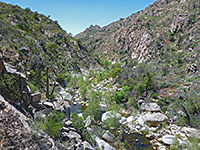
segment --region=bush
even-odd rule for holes
[[[93,118],[98,119],[99,113],[100,115],[99,101],[100,97],[99,99],[99,93],[96,92],[92,90],[90,93],[90,97],[89,95],[90,100],[89,104],[85,111],[84,110],[83,114],[86,119],[87,116],[91,116]]]
[[[65,76],[65,80],[68,82],[70,82],[70,81],[72,77],[73,76],[69,73],[67,72],[63,75]]]
[[[117,76],[121,71],[123,69],[119,68],[113,68],[112,70],[111,68],[110,74],[109,72],[110,77],[114,78],[117,77]]]
[[[113,96],[113,100],[114,100],[118,103],[120,103],[127,100],[128,98],[127,94],[125,93],[127,92],[131,89],[130,88],[129,86],[125,86],[121,88],[123,89],[119,91],[115,91],[114,95]]]
[[[73,78],[72,77],[69,83],[68,82],[68,87],[75,88],[77,88],[78,84],[78,79],[75,75]]]
[[[45,119],[42,129],[51,137],[55,140],[57,140],[60,134],[61,134],[61,130],[60,130],[63,126],[63,124],[61,124],[62,120],[65,118],[63,113],[56,112],[54,109],[50,114],[49,113]]]
[[[58,53],[56,49],[58,48],[58,45],[56,43],[52,42],[53,43],[48,44],[45,46],[45,50],[49,53],[55,54],[54,55]]]
[[[80,77],[78,83],[78,85],[80,90],[81,98],[82,96],[85,100],[88,90],[87,89],[87,81],[84,80],[83,77]]]
[[[112,111],[111,116],[113,116],[109,118],[104,121],[103,122],[103,126],[104,126],[109,129],[114,129],[112,128],[116,129],[120,127],[120,124],[118,119],[117,118],[115,112],[116,114],[116,111]]]
[[[65,78],[65,77],[63,73],[58,74],[56,75],[56,79],[60,84]]]
[[[73,112],[72,117],[73,118],[72,123],[73,127],[77,130],[78,133],[82,135],[84,140],[92,142],[91,141],[91,135],[85,126],[83,118],[78,116],[75,112],[74,114]]]

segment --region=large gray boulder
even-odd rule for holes
[[[103,134],[102,138],[108,142],[114,142],[114,136],[112,134],[112,132],[111,134],[108,130]]]
[[[122,117],[122,115],[121,114],[116,112],[117,111],[110,111],[103,113],[101,120],[102,122],[108,119],[117,118],[119,121]]]
[[[149,113],[147,115],[146,113],[143,117],[143,119],[144,123],[149,124],[152,126],[156,126],[162,123],[167,121],[168,119],[169,118],[165,115],[161,113],[151,113],[153,114]]]
[[[173,144],[175,138],[176,137],[168,134],[166,136],[165,134],[162,138],[163,143],[170,145]]]
[[[82,143],[84,150],[94,150],[94,148],[86,141],[82,142]]]
[[[141,110],[144,111],[158,112],[162,110],[161,109],[160,106],[156,103],[142,103],[141,106]]]
[[[100,149],[107,150],[114,150],[116,149],[111,146],[106,142],[100,138],[99,137],[95,137],[95,141],[97,144],[97,145]]]

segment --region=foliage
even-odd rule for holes
[[[75,75],[74,78],[73,76],[68,84],[68,87],[77,88],[78,84],[78,79]]]
[[[200,101],[199,96],[195,90],[193,89],[189,90],[179,91],[179,92],[176,97],[163,98],[161,102],[160,100],[159,103],[163,106],[163,110],[168,110],[169,112],[168,116],[177,116],[176,123],[176,124],[180,126],[184,126],[199,127],[200,123],[200,118],[199,120],[200,112]],[[179,112],[181,111],[182,113]]]
[[[113,96],[113,100],[114,100],[118,103],[120,103],[124,101],[127,101],[128,97],[126,93],[126,92],[130,90],[130,87],[128,86],[123,86],[121,90],[120,91],[116,91]]]
[[[89,95],[90,101],[87,108],[86,109],[83,113],[84,117],[86,118],[87,116],[91,116],[93,118],[98,119],[99,113],[100,113],[99,102],[99,93],[95,92],[97,91],[92,90],[90,93],[90,97]]]
[[[72,77],[73,76],[69,73],[67,72],[63,75],[65,76],[64,78],[67,82],[71,82],[70,81]]]
[[[30,85],[28,85],[31,90],[33,93],[37,91],[38,89],[38,87],[31,83],[28,84]]]
[[[61,130],[60,130],[63,126],[63,124],[61,124],[62,120],[65,118],[63,113],[56,112],[54,109],[50,114],[46,115],[48,116],[46,117],[43,125],[42,128],[45,132],[55,140],[58,138],[61,132]]]
[[[62,73],[56,75],[56,80],[60,83],[65,79],[65,75]]]
[[[59,47],[58,46],[56,43],[52,42],[52,43],[46,45],[45,48],[46,49],[48,53],[53,53],[51,54],[56,55],[57,54],[57,50],[55,50]]]
[[[73,118],[72,123],[73,126],[78,132],[79,133],[83,136],[83,139],[87,140],[85,141],[90,141],[91,143],[91,135],[89,131],[87,129],[84,124],[84,121],[82,117],[80,117],[75,113],[72,114],[72,120]]]
[[[185,141],[185,142],[181,144],[180,142],[179,144],[179,139],[181,140],[185,140],[183,139],[182,139],[180,135],[178,133],[178,136],[177,134],[173,143],[170,147],[170,150],[184,149],[191,150],[196,150],[200,149],[199,140],[198,138],[194,137],[189,137],[188,136],[187,141]]]
[[[81,98],[82,96],[85,100],[86,96],[87,92],[88,92],[87,87],[87,82],[89,81],[85,80],[84,79],[82,75],[81,77],[79,77],[78,85],[80,90]]]
[[[112,111],[111,114],[112,117],[109,118],[103,121],[103,126],[104,126],[109,129],[114,129],[112,128],[116,129],[121,126],[120,125],[118,118],[117,120],[117,118],[115,112],[116,114],[116,111]]]
[[[118,74],[122,71],[121,68],[113,68],[112,70],[111,68],[110,74],[109,72],[110,77],[114,78],[117,77]]]

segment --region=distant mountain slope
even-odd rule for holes
[[[111,60],[126,61],[131,57],[132,59],[137,58],[141,61],[142,60],[146,60],[154,58],[159,59],[156,57],[162,55],[164,51],[172,50],[175,52],[182,51],[195,50],[200,51],[200,0],[158,0],[148,7],[143,10],[136,13],[124,19],[121,19],[102,28],[95,26],[91,26],[83,32],[75,36],[77,38],[81,40],[88,48],[94,54],[103,59],[107,58]]]
[[[34,70],[35,72],[38,68],[43,69],[48,66],[52,70],[57,73],[69,71],[80,71],[80,68],[88,68],[92,67],[95,63],[93,59],[87,51],[82,45],[79,41],[72,37],[63,30],[59,25],[57,21],[53,21],[47,17],[43,15],[36,12],[32,12],[29,8],[22,9],[18,6],[14,6],[0,2],[0,52],[3,53],[3,57],[5,62],[13,65],[20,71],[22,72]]]

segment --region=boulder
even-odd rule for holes
[[[125,117],[123,117],[119,120],[120,124],[127,124],[127,118]]]
[[[95,137],[95,142],[96,140],[97,145],[100,149],[107,150],[114,150],[116,149],[111,146],[106,142],[100,138],[99,137]]]
[[[48,101],[44,102],[43,101],[43,105],[44,105],[49,108],[54,108],[54,106],[52,102],[46,102]]]
[[[165,134],[162,138],[162,142],[169,145],[173,144],[175,138],[176,137],[168,134],[166,136]]]
[[[143,119],[144,123],[148,124],[148,123],[152,126],[156,126],[161,123],[164,122],[166,122],[168,118],[167,116],[161,113],[151,113],[153,114],[147,113],[149,114],[145,114],[143,117]]]
[[[41,93],[33,93],[35,94],[31,94],[32,103],[39,102],[41,99]]]
[[[161,109],[160,106],[156,103],[142,103],[141,106],[141,110],[144,111],[158,112],[162,110]]]
[[[143,99],[139,99],[138,102],[139,106],[140,105],[145,101]]]
[[[72,101],[72,97],[73,98],[70,94],[63,90],[59,92],[59,93],[63,99],[64,100]]]
[[[114,142],[114,136],[111,134],[113,133],[111,133],[107,130],[103,135],[102,137],[105,141],[110,142]]]
[[[128,123],[134,121],[135,120],[133,116],[130,116],[126,119]]]
[[[55,102],[54,103],[55,109],[58,111],[64,113],[69,119],[71,111],[70,110],[70,104],[66,101],[57,101]]]
[[[94,148],[86,141],[82,142],[82,143],[84,150],[94,150]]]
[[[16,72],[18,71],[14,68],[15,67],[9,64],[6,63],[4,64],[5,68],[5,72],[7,72],[11,74],[19,75],[19,77],[26,79],[26,76],[23,74],[19,72]]]
[[[89,127],[91,125],[92,121],[91,116],[88,116],[85,121],[85,127]]]
[[[196,137],[196,138],[200,139],[200,129],[196,129],[196,131],[194,132],[192,132],[192,136]]]
[[[73,131],[69,131],[69,133],[65,132],[62,133],[63,138],[64,137],[68,137],[70,139],[75,139],[73,138],[77,139],[81,139],[81,137],[78,133]]]
[[[72,122],[69,120],[67,121],[66,121],[64,125],[67,127],[71,127],[72,126]]]
[[[102,122],[108,119],[115,118],[116,117],[119,121],[122,117],[123,116],[115,111],[109,111],[104,113],[103,114],[101,120]]]
[[[187,127],[183,127],[181,130],[181,132],[182,132],[188,136],[189,137],[190,136],[195,137],[199,139],[200,139],[200,129],[191,128]]]
[[[99,106],[100,111],[104,111],[105,112],[107,108],[106,104],[104,104],[100,103]]]

